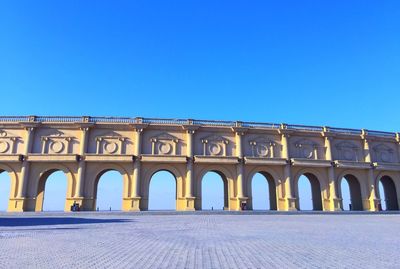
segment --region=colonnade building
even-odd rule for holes
[[[285,211],[300,209],[298,183],[300,176],[305,175],[311,183],[314,210],[340,211],[343,207],[340,185],[342,180],[347,180],[350,186],[351,206],[353,210],[377,211],[384,202],[388,210],[399,210],[400,196],[400,137],[398,133],[326,127],[250,122],[173,119],[91,117],[18,116],[0,117],[0,172],[8,172],[11,182],[8,212],[42,211],[47,177],[56,171],[63,171],[67,179],[67,189],[65,211],[69,211],[74,201],[80,205],[81,210],[95,210],[99,178],[107,171],[114,170],[119,172],[123,179],[122,210],[127,211],[148,210],[149,187],[152,176],[159,171],[169,171],[176,179],[176,209],[182,211],[202,210],[202,178],[209,170],[218,173],[224,181],[224,210],[252,210],[252,178],[257,173],[263,174],[268,182],[271,209]],[[384,186],[385,201],[381,201],[378,187],[380,181]]]

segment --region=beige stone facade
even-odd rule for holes
[[[6,171],[12,179],[8,211],[42,211],[45,181],[52,172],[61,170],[65,173],[68,181],[65,210],[69,211],[73,202],[78,202],[83,210],[94,210],[96,206],[97,185],[101,175],[110,170],[117,170],[123,177],[123,210],[128,211],[148,210],[149,186],[153,174],[161,170],[171,171],[176,180],[176,210],[201,210],[201,180],[208,171],[217,172],[224,180],[225,210],[252,209],[252,198],[251,181],[256,172],[265,175],[270,187],[271,209],[285,211],[299,209],[298,179],[302,174],[308,177],[312,187],[313,205],[315,210],[336,211],[342,209],[340,182],[345,177],[349,184],[353,209],[375,211],[381,202],[377,184],[382,181],[386,198],[387,209],[398,210],[400,202],[400,138],[398,133],[323,127],[280,124],[222,121],[132,118],[78,117],[0,117],[0,172]]]

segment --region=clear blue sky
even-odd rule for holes
[[[294,1],[181,1],[1,1],[0,6],[0,71],[1,115],[33,114],[54,115],[100,115],[219,119],[279,122],[399,131],[400,63],[400,1]]]

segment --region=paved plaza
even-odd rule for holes
[[[182,268],[400,268],[400,214],[232,214],[209,214],[205,213],[189,214],[149,213],[145,214],[125,213],[50,213],[0,214],[0,268]]]

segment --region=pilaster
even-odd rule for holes
[[[333,135],[329,133],[327,128],[325,126],[324,128],[323,136],[325,140],[325,142],[326,154],[325,159],[329,161],[331,161],[331,165],[328,169],[328,173],[329,195],[329,210],[332,211],[341,211],[341,199],[338,199],[336,191],[335,170],[334,168],[335,166],[333,159],[332,150],[332,145]]]
[[[12,212],[22,212],[28,209],[29,205],[28,206],[27,190],[30,168],[30,164],[27,160],[26,156],[31,152],[34,137],[34,133],[36,125],[29,124],[24,127],[26,132],[25,133],[24,141],[25,145],[23,154],[22,159],[21,170],[19,174],[20,181],[17,185],[17,194],[15,198],[10,198],[7,211]]]
[[[181,210],[190,211],[195,211],[195,198],[193,195],[193,185],[194,165],[194,161],[193,138],[195,133],[199,126],[193,125],[191,120],[189,120],[189,124],[183,125],[182,124],[182,128],[186,131],[186,155],[187,159],[186,168],[185,185],[184,183],[185,191],[184,189],[185,199],[185,203],[183,207],[183,204]]]
[[[366,163],[370,163],[372,167],[368,169],[368,196],[364,201],[364,209],[371,211],[375,211],[379,210],[379,199],[377,199],[376,194],[375,187],[374,172],[374,168],[372,164],[372,159],[370,149],[370,139],[366,130],[362,129],[362,134],[361,136],[363,140],[364,160]]]
[[[296,203],[297,205],[297,199],[293,196],[292,191],[291,168],[291,161],[289,155],[289,140],[291,132],[286,129],[286,124],[281,124],[281,127],[279,131],[281,135],[282,153],[282,158],[286,159],[287,164],[284,167],[283,185],[284,193],[284,197],[279,200],[278,210],[293,211],[297,210]]]
[[[140,192],[140,188],[141,166],[141,153],[142,133],[144,129],[148,126],[144,124],[133,124],[132,126],[135,132],[135,142],[134,153],[135,157],[133,165],[132,186],[131,197],[125,198],[124,201],[124,206],[123,211],[140,211],[143,207],[142,203],[143,203]]]
[[[81,134],[79,152],[80,157],[79,159],[77,187],[78,187],[75,196],[75,198],[82,198],[83,196],[83,192],[84,180],[86,165],[84,158],[84,156],[86,153],[87,149],[87,145],[89,133],[89,128],[87,127],[82,127],[80,128]]]
[[[247,203],[248,197],[244,197],[244,168],[243,141],[243,137],[247,131],[248,129],[241,126],[243,124],[240,122],[236,122],[236,126],[231,128],[234,133],[235,133],[236,153],[236,157],[238,158],[239,162],[237,165],[237,178],[236,182],[237,186],[236,187],[237,191],[236,200],[236,210],[241,211],[241,210],[245,210],[247,207]]]

